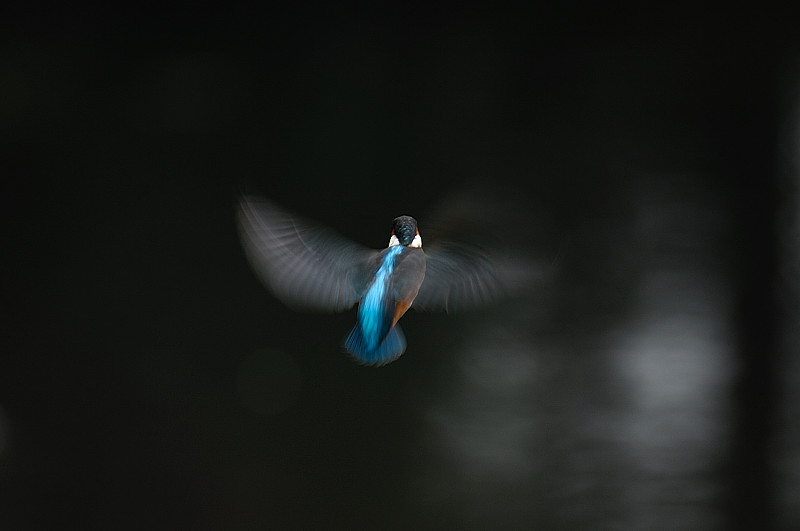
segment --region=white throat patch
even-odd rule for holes
[[[409,247],[413,247],[420,248],[422,247],[422,241],[421,237],[418,233],[409,245]],[[389,247],[395,246],[400,244],[399,240],[396,235],[393,234],[390,238],[389,243]]]

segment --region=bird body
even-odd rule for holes
[[[403,354],[407,344],[398,322],[411,306],[434,310],[447,310],[459,306],[473,306],[493,299],[499,284],[489,261],[484,255],[470,248],[445,246],[430,254],[424,252],[416,220],[408,215],[394,218],[388,247],[380,251],[372,251],[341,237],[329,230],[309,223],[266,200],[244,196],[240,202],[239,223],[243,245],[253,268],[268,288],[288,305],[300,309],[323,311],[342,311],[358,303],[357,322],[345,340],[345,350],[365,365],[385,365]]]
[[[396,243],[381,253],[379,262],[380,266],[359,305],[357,323],[345,341],[345,348],[353,355],[369,364],[383,364],[396,358],[405,350],[406,342],[397,322],[411,306],[425,277],[425,256],[421,248],[406,247]]]

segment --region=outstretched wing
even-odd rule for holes
[[[362,297],[369,274],[369,260],[377,253],[346,239],[333,231],[313,224],[282,209],[266,199],[244,195],[239,202],[238,218],[241,240],[251,266],[265,286],[287,305],[297,310],[330,311],[341,311],[351,307]]]
[[[487,256],[477,248],[457,243],[443,243],[426,251],[426,269],[425,278],[413,303],[415,309],[426,311],[441,311],[454,312],[471,309],[494,301],[503,293],[504,287],[495,266]]]

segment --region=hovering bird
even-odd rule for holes
[[[419,310],[448,311],[476,306],[493,300],[502,286],[490,259],[476,248],[453,242],[439,244],[426,253],[422,247],[422,239],[415,218],[403,215],[393,219],[388,245],[384,250],[373,250],[350,241],[329,229],[305,220],[263,198],[245,195],[240,199],[238,217],[241,240],[252,268],[262,282],[278,299],[296,310],[337,312],[346,310],[358,303],[357,323],[345,339],[344,348],[356,359],[365,365],[380,366],[394,361],[405,352],[406,341],[398,322],[411,306]]]

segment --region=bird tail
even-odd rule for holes
[[[372,349],[365,340],[359,323],[350,332],[345,341],[345,347],[348,352],[360,362],[366,365],[379,366],[387,364],[393,361],[403,354],[406,347],[406,340],[399,325],[392,326],[384,339]]]

